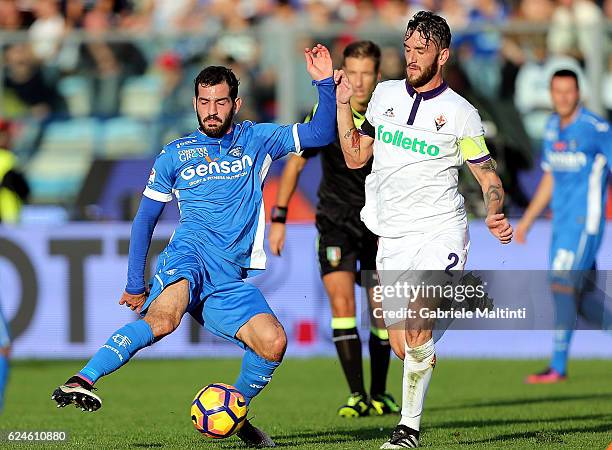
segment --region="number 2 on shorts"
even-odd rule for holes
[[[455,267],[458,264],[459,260],[459,256],[456,254],[451,252],[448,256],[449,261],[452,261],[447,265],[445,269],[445,273],[452,277],[451,269]]]

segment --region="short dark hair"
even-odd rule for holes
[[[554,78],[559,77],[566,77],[573,78],[576,84],[576,86],[579,90],[579,84],[578,77],[576,72],[570,69],[561,69],[554,72],[551,78],[551,83]]]
[[[230,89],[230,96],[233,101],[238,97],[238,87],[240,83],[238,79],[231,69],[221,66],[208,66],[201,71],[196,77],[194,81],[195,93],[195,97],[197,98],[199,93],[198,90],[200,85],[205,86],[214,86],[226,82]]]
[[[405,39],[409,39],[415,31],[419,32],[427,44],[431,41],[433,41],[438,50],[449,48],[451,41],[451,33],[449,25],[444,18],[429,11],[419,11],[409,20],[406,31]]]
[[[346,46],[343,52],[343,56],[342,65],[344,66],[346,59],[350,57],[355,58],[372,58],[375,64],[375,69],[378,73],[380,67],[381,59],[381,51],[379,46],[373,42],[368,40],[364,40],[362,41],[356,41],[351,43]]]

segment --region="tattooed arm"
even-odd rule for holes
[[[373,153],[373,146],[374,140],[369,136],[361,134],[355,126],[351,109],[350,101],[353,91],[346,75],[340,70],[335,73],[335,79],[338,86],[336,91],[337,117],[339,138],[344,158],[348,168],[353,169],[357,169],[362,167],[367,164]]]
[[[468,167],[482,188],[487,214],[486,223],[490,231],[502,244],[506,244],[511,241],[513,231],[511,226],[502,211],[504,202],[504,192],[501,181],[496,172],[496,162],[491,158],[479,164],[468,163]]]

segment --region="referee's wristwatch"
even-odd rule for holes
[[[288,210],[288,207],[273,206],[271,210],[271,222],[276,223],[281,223],[285,224]]]

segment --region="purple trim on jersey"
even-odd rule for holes
[[[486,161],[490,159],[491,158],[490,154],[488,154],[474,160],[469,160],[467,161],[473,164],[478,164]]]
[[[408,82],[406,79],[405,83],[408,94],[412,97],[416,94],[420,95],[424,100],[428,100],[433,98],[439,95],[443,92],[448,88],[448,85],[444,80],[441,85],[431,90],[423,92],[417,92]]]
[[[418,93],[417,93],[411,109],[409,117],[407,123],[409,125],[413,125],[416,117],[416,114],[422,98],[424,98]]]
[[[413,103],[407,123],[409,125],[413,125],[415,120],[417,111],[420,104],[421,100],[428,100],[433,98],[439,95],[447,89],[448,87],[447,83],[444,80],[441,85],[431,90],[423,92],[418,92],[409,84],[407,78],[405,83],[408,94],[412,97],[415,97],[414,103]]]

